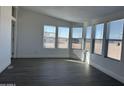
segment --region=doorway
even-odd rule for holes
[[[14,39],[15,33],[15,21],[12,20],[11,23],[11,57],[14,57],[14,50],[15,48],[14,49],[15,41],[15,37]]]

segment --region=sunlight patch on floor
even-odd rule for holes
[[[86,62],[75,60],[65,60],[68,62],[80,63],[82,63],[82,64]]]

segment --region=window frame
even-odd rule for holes
[[[103,55],[103,50],[104,46],[103,48],[104,41],[104,37],[105,27],[105,23],[103,22],[101,23],[97,23],[95,26],[94,36],[93,41],[94,39],[93,46],[93,54],[101,56]],[[103,34],[102,39],[95,39],[96,33],[96,26],[101,24],[102,24],[103,24]],[[95,53],[95,40],[103,41],[102,42],[102,47],[101,54]]]
[[[82,46],[83,41],[84,37],[83,39],[84,34],[83,36],[84,32],[83,27],[81,26],[75,26],[71,28],[71,45],[70,49],[75,50],[82,50],[83,49]],[[72,39],[74,39],[73,36],[73,28],[82,28],[82,37],[77,39],[81,39],[81,43],[79,44],[81,44],[81,48],[73,48],[72,45]]]
[[[123,49],[124,35],[124,18],[119,18],[121,19],[111,20],[106,23],[107,27],[107,32],[105,36],[105,40],[106,44],[105,46],[106,50],[105,53],[106,51],[105,58],[107,58],[111,60],[118,61],[116,62],[121,62],[122,60],[122,53]],[[109,40],[111,40],[113,39],[109,39],[109,33],[110,35],[109,31],[110,33],[109,28],[110,22],[117,21],[119,20],[123,20],[123,31],[122,29],[123,32],[121,42],[122,42],[121,51],[120,56],[121,54],[120,59],[121,60],[119,60],[115,58],[109,57],[108,54],[108,48]],[[112,40],[114,41],[119,41],[117,39]]]
[[[56,38],[57,31],[57,27],[55,25],[51,25],[47,24],[45,25],[43,25],[43,36],[42,40],[43,38],[42,42],[43,40],[42,44],[44,49],[56,49],[56,40],[57,36]],[[44,45],[44,27],[46,26],[50,26],[55,27],[55,39],[54,48],[45,48]]]
[[[57,30],[57,34],[56,37],[57,35],[56,40],[57,38],[56,42],[57,40],[56,44],[58,49],[69,49],[70,36],[70,27],[64,26],[58,26],[56,32]],[[58,47],[59,43],[58,44],[59,40],[59,27],[62,28],[68,28],[69,30],[68,35],[69,33],[68,38],[68,47],[66,48],[60,48]]]
[[[91,43],[93,39],[92,38],[93,28],[90,24],[88,27],[87,25],[85,32],[84,45],[84,50],[87,50],[88,51],[86,48],[86,41],[89,40],[90,42],[90,49],[89,50],[91,53],[92,47],[91,49],[92,44]],[[86,37],[87,33],[87,28],[90,27],[91,27],[90,39]]]

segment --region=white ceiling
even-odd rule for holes
[[[102,17],[113,14],[114,13],[120,11],[124,11],[124,7],[122,6],[24,6],[22,7],[36,12],[37,12],[47,15],[58,18],[73,22],[77,22],[81,23],[86,20],[97,19],[95,18]]]

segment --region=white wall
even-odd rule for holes
[[[92,54],[91,56],[91,60],[90,64],[100,70],[111,76],[116,79],[124,83],[124,62],[118,62],[114,60],[108,59],[110,58],[105,58],[102,56]]]
[[[9,6],[10,7],[6,6],[0,6],[0,72],[2,72],[11,62],[11,7]]]
[[[17,30],[17,37],[16,54],[16,58],[34,58],[51,57],[59,57],[63,58],[67,57],[68,59],[69,55],[69,49],[47,49],[43,48],[43,26],[46,25],[64,26],[69,26],[70,28],[70,23],[66,21],[61,20],[51,17],[44,15],[28,10],[21,8],[19,8],[18,12],[18,16],[17,20],[18,18],[17,25],[18,25]]]
[[[82,59],[83,57],[83,55],[82,50],[77,50],[79,49],[75,50],[77,49],[72,49],[72,51],[70,51],[70,57],[76,59]]]

